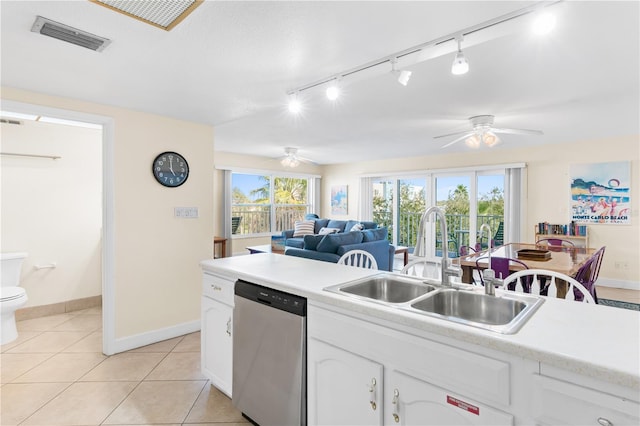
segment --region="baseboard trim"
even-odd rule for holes
[[[102,295],[88,297],[50,304],[23,308],[17,310],[15,315],[17,321],[32,319],[46,316],[62,314],[102,306]]]
[[[201,328],[201,323],[199,319],[195,321],[187,322],[164,328],[122,338],[116,339],[113,348],[115,353],[119,353],[138,348],[188,334],[199,331]]]
[[[636,290],[640,291],[640,282],[629,281],[625,280],[619,280],[602,277],[599,277],[596,283],[597,286],[617,288],[624,289]]]

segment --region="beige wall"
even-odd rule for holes
[[[24,251],[29,254],[24,263],[21,284],[27,291],[28,301],[25,307],[40,306],[100,295],[102,291],[101,262],[102,203],[102,131],[98,130],[24,120],[22,125],[2,124],[1,152],[42,155],[55,155],[63,158],[55,160],[42,158],[1,156],[2,189],[1,194],[1,234],[0,245],[3,252]],[[44,266],[56,263],[56,269],[36,269],[35,265]]]
[[[199,261],[210,256],[212,250],[213,222],[213,127],[135,111],[27,92],[11,88],[2,88],[2,99],[111,117],[114,123],[113,159],[115,256],[114,260],[115,328],[115,339],[123,339],[172,327],[178,324],[190,323],[197,324],[200,317],[201,273]],[[179,188],[169,189],[157,184],[151,173],[151,163],[157,154],[168,150],[177,151],[185,156],[190,166],[190,174],[187,182]],[[198,207],[199,215],[198,219],[178,219],[174,217],[174,207]]]
[[[513,163],[526,163],[528,172],[527,189],[528,195],[526,216],[523,234],[525,241],[534,241],[534,227],[537,222],[569,223],[569,168],[571,163],[588,163],[618,161],[631,161],[632,183],[632,225],[589,225],[589,242],[592,247],[607,246],[600,276],[615,284],[640,283],[640,249],[639,198],[637,192],[640,179],[640,141],[638,136],[553,145],[553,152],[543,148],[515,148],[495,151],[487,149],[469,153],[378,161],[326,166],[323,171],[322,216],[330,218],[330,189],[332,185],[348,185],[349,195],[349,217],[359,217],[358,207],[360,176],[378,173],[386,173]],[[614,261],[626,263],[629,269],[616,269]]]

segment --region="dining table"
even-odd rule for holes
[[[491,256],[516,259],[522,262],[530,269],[540,269],[558,272],[573,277],[579,269],[597,250],[593,248],[576,247],[544,246],[528,243],[509,243],[491,249]],[[473,283],[473,269],[487,269],[487,250],[478,252],[458,258],[456,263],[462,268],[462,283]],[[510,273],[525,269],[522,265],[513,261],[510,267]],[[532,250],[540,250],[540,254],[545,256],[525,256]]]

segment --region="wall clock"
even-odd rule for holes
[[[168,187],[177,187],[181,185],[187,180],[189,173],[189,167],[187,162],[183,156],[175,152],[163,152],[155,158],[152,164],[152,172],[156,180],[162,185]]]

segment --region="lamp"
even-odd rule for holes
[[[464,55],[461,49],[462,35],[456,38],[458,45],[458,50],[453,62],[451,70],[452,74],[457,75],[461,75],[467,73],[469,69],[469,65],[467,60]]]
[[[556,22],[556,16],[548,12],[541,12],[535,18],[532,25],[532,29],[534,34],[539,35],[545,35],[551,32],[555,26]]]
[[[326,90],[326,95],[329,100],[334,101],[340,96],[340,89],[339,84],[337,79],[336,78]]]
[[[412,73],[411,71],[405,70],[399,71],[395,69],[395,66],[397,62],[397,58],[395,58],[390,60],[392,67],[392,73],[398,75],[397,80],[401,85],[406,86],[407,86],[408,83],[411,77]]]
[[[488,130],[479,131],[466,139],[465,142],[466,145],[471,148],[479,148],[481,143],[481,142],[490,147],[494,146],[500,142],[500,140],[496,134]]]
[[[287,167],[293,168],[297,167],[300,163],[300,161],[294,156],[296,155],[287,155],[286,157],[282,158],[281,162],[282,166]]]

